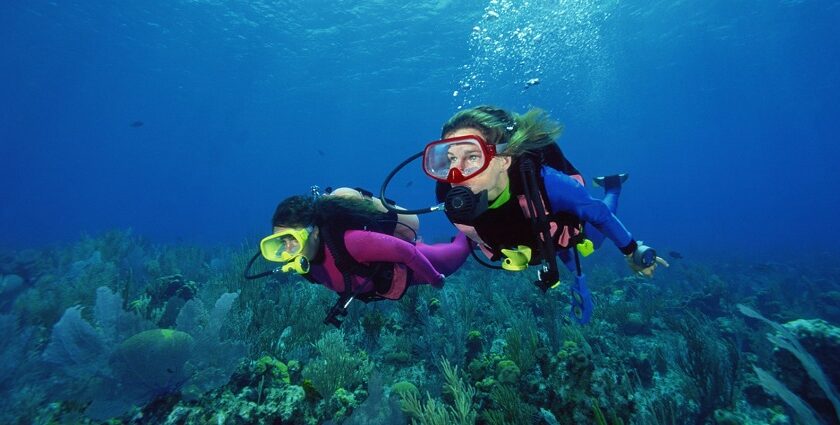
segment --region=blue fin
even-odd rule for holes
[[[588,288],[585,275],[581,274],[574,277],[574,281],[571,287],[572,294],[570,315],[573,320],[580,324],[587,324],[591,319],[594,308],[594,304],[592,299],[592,295]]]
[[[625,181],[629,178],[629,173],[622,173],[620,174],[605,176],[601,176],[593,178],[593,183],[599,187],[603,187],[608,190],[614,188],[620,188]]]

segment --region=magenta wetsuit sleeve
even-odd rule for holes
[[[470,242],[464,233],[459,232],[451,243],[441,243],[432,245],[428,245],[421,243],[417,243],[417,248],[431,263],[437,270],[447,276],[455,272],[466,260],[470,252],[471,247]]]
[[[414,245],[396,237],[380,233],[358,230],[350,230],[345,233],[345,243],[348,253],[357,261],[362,263],[377,262],[388,262],[404,264],[414,272],[413,281],[437,285],[442,283],[443,277],[430,262]]]

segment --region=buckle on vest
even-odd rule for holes
[[[329,310],[323,322],[325,324],[330,324],[339,329],[343,321],[340,317],[347,316],[347,308],[354,298],[354,296],[341,295],[337,301]]]
[[[537,273],[538,280],[534,281],[534,285],[538,287],[544,293],[551,289],[552,289],[559,285],[561,281],[559,275],[550,271],[547,267],[543,266]]]
[[[587,257],[595,251],[594,243],[590,239],[585,239],[576,245],[576,248],[583,257]]]

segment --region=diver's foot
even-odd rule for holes
[[[594,177],[593,181],[596,186],[605,188],[605,191],[609,191],[615,189],[620,189],[623,183],[628,179],[629,175],[628,173],[623,173],[614,175]]]

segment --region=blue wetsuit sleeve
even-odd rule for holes
[[[631,234],[611,211],[603,201],[591,197],[584,187],[575,179],[550,167],[543,166],[541,171],[550,205],[553,211],[560,211],[574,214],[582,220],[592,225],[614,242],[619,249],[627,247],[633,240]]]

